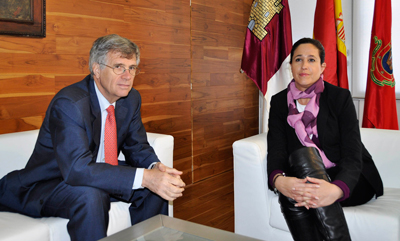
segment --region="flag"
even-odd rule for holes
[[[391,27],[392,21],[391,0],[376,0],[375,3],[374,14],[372,27],[367,80],[367,85],[364,109],[364,113],[362,126],[370,128],[389,129],[399,130],[397,115],[395,89],[395,82],[393,74],[392,63]]]
[[[271,78],[279,69],[282,63],[290,53],[292,42],[290,12],[287,0],[254,0],[251,7],[248,26],[246,32],[245,40],[242,58],[241,68],[254,82],[262,93],[265,95],[267,90],[267,83]]]
[[[288,62],[289,57],[292,46],[292,38],[290,12],[288,2],[288,0],[254,0],[252,4],[249,18],[249,22],[246,31],[241,67],[242,71],[246,73],[253,81],[266,99],[264,101],[268,107],[270,96],[287,87],[287,85],[291,80],[290,68]],[[264,116],[269,114],[263,113],[263,119],[268,120]],[[263,112],[266,108],[268,111],[270,107],[262,108]],[[266,121],[262,121],[265,125]]]
[[[347,56],[345,42],[345,34],[342,9],[341,0],[317,0],[317,3],[314,18],[314,38],[321,42],[325,49],[325,61],[327,65],[326,69],[324,71],[324,80],[337,86],[348,89],[347,62]]]

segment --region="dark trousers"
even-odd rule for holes
[[[106,237],[109,219],[108,212],[110,208],[110,201],[118,201],[113,198],[107,193],[99,189],[83,186],[71,186],[61,182],[52,193],[44,204],[42,210],[42,216],[47,217],[53,216],[69,219],[67,229],[72,241],[84,241],[97,240]],[[131,200],[128,201],[132,203],[130,210],[132,225],[147,219],[158,214],[168,214],[168,202],[157,195],[151,192],[147,189],[139,189],[134,191]]]
[[[375,192],[373,188],[369,183],[365,177],[361,174],[357,183],[354,189],[349,198],[341,202],[340,203],[342,207],[355,206],[364,204],[371,200],[374,196]],[[334,180],[338,172],[338,167],[334,167],[326,170],[331,179]]]

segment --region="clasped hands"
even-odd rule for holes
[[[182,180],[180,176],[182,172],[175,169],[176,168],[171,168],[166,166],[159,161],[152,169],[145,169],[143,176],[142,186],[149,189],[160,196],[165,200],[172,201],[179,197],[181,197],[184,190],[185,184]]]
[[[339,187],[324,180],[310,177],[308,177],[301,179],[294,177],[287,177],[281,176],[276,178],[275,182],[275,186],[279,191],[282,194],[296,201],[296,207],[315,208],[324,207],[330,205],[343,196],[343,191]]]

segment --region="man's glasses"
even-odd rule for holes
[[[125,71],[128,70],[131,75],[134,76],[139,74],[140,72],[140,68],[136,66],[131,66],[127,69],[126,68],[120,65],[116,66],[117,67],[112,67],[108,65],[100,63],[100,64],[108,67],[114,70],[113,71],[113,72],[118,75],[121,75],[125,73]]]

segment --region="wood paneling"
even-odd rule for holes
[[[136,77],[134,86],[142,95],[142,118],[147,131],[174,135],[174,167],[184,172],[182,178],[187,185],[184,196],[176,200],[174,209],[176,217],[226,230],[233,231],[233,170],[232,143],[236,140],[258,133],[258,91],[252,81],[239,72],[245,32],[251,0],[71,0],[67,1],[47,0],[46,38],[32,38],[0,36],[0,134],[40,128],[47,107],[53,96],[61,89],[84,78],[89,73],[88,66],[89,51],[94,40],[103,35],[115,33],[128,38],[137,43],[141,50],[141,74]]]
[[[192,0],[191,37],[191,44],[192,60],[191,65],[193,132],[193,169],[192,176],[193,184],[187,187],[182,198],[175,201],[177,208],[174,216],[222,229],[234,231],[233,187],[233,168],[232,145],[234,141],[258,133],[258,91],[254,84],[244,75],[239,73],[248,15],[248,10],[243,9],[253,2],[249,0]]]

